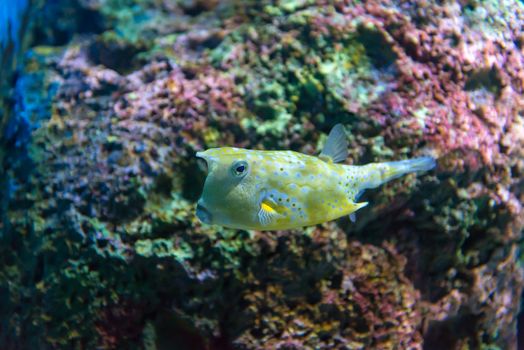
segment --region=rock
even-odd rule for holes
[[[9,96],[4,96],[0,157],[3,161],[0,238],[0,348],[124,348],[171,349],[174,343],[185,349],[410,349],[517,348],[517,320],[523,283],[519,254],[523,231],[524,67],[521,32],[524,8],[517,0],[498,5],[424,2],[400,3],[394,1],[338,2],[328,6],[319,1],[205,2],[198,1],[160,2],[148,0],[120,1],[83,1],[72,7],[61,1],[45,5],[32,21],[37,24],[50,20],[65,25],[66,38],[53,26],[46,37],[34,36]],[[317,155],[326,134],[335,123],[343,123],[349,131],[350,163],[361,164],[430,154],[439,159],[436,171],[422,176],[408,176],[364,195],[372,204],[359,212],[356,224],[345,220],[289,232],[245,232],[201,225],[194,215],[194,206],[205,175],[194,160],[195,151],[224,145],[261,149],[288,149]],[[98,21],[87,32],[77,17],[86,11]]]

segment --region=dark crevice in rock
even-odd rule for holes
[[[181,2],[181,6],[185,14],[192,16],[197,16],[205,12],[213,10],[218,5],[218,1],[214,0],[185,0]]]
[[[224,34],[220,31],[210,31],[203,33],[197,33],[193,35],[189,35],[188,47],[193,50],[197,51],[201,51],[207,49],[213,49],[219,46],[222,42],[224,38]]]
[[[398,58],[397,54],[393,50],[392,46],[387,42],[383,34],[375,28],[370,28],[363,26],[359,26],[357,33],[357,40],[364,45],[366,52],[372,63],[377,69],[386,69],[392,66]]]
[[[167,174],[160,174],[155,180],[153,191],[160,194],[167,196],[169,196],[171,192],[173,189],[173,179]]]
[[[177,317],[173,313],[161,312],[159,318],[158,316],[155,322],[155,348],[159,350],[165,350],[172,349],[174,343],[179,350],[203,350],[207,349],[222,350],[227,350],[231,349],[228,342],[223,337],[218,337],[209,339],[204,335],[200,334],[191,324]]]
[[[124,42],[119,42],[111,40],[101,40],[99,39],[92,43],[88,48],[88,58],[95,64],[100,64],[106,67],[114,70],[121,74],[125,74],[133,71],[142,65],[136,58],[136,55],[140,52],[144,50],[144,48],[138,45],[134,45]]]
[[[186,199],[192,201],[196,201],[200,197],[203,187],[204,182],[207,174],[198,163],[197,158],[193,157],[193,158],[183,165],[180,170],[184,175],[183,179],[182,190],[182,196]]]
[[[142,191],[138,185],[129,183],[124,185],[128,187],[110,195],[105,212],[108,220],[119,222],[130,220],[142,213],[146,200],[146,199]]]
[[[467,80],[465,84],[465,90],[470,91],[477,90],[483,88],[498,96],[502,88],[502,82],[498,71],[496,67],[486,68],[488,67],[476,70],[475,70],[470,73]]]
[[[84,7],[78,1],[58,1],[48,1],[41,11],[37,13],[34,20],[38,24],[33,26],[33,43],[36,45],[49,45],[58,46],[67,44],[75,34],[98,34],[103,32],[107,26],[104,18],[99,10]],[[49,20],[52,18],[57,20]]]
[[[456,349],[460,341],[465,339],[469,339],[469,348],[477,349],[479,345],[474,336],[475,328],[479,318],[479,316],[468,313],[463,310],[460,310],[457,316],[441,321],[434,321],[430,323],[424,337],[424,350]]]

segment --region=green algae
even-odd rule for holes
[[[383,136],[377,136],[372,139],[371,144],[371,151],[373,155],[377,159],[387,159],[393,157],[395,153],[394,153],[392,149],[388,148],[385,143]]]
[[[136,241],[134,247],[135,252],[139,255],[148,258],[153,257],[164,258],[171,257],[181,262],[192,258],[193,256],[191,248],[188,244],[182,244],[178,247],[174,247],[172,240],[160,239],[156,239],[152,240],[148,239]]]
[[[282,137],[287,125],[293,124],[305,117],[320,120],[334,119],[347,122],[353,118],[347,112],[347,106],[351,103],[363,109],[377,99],[386,87],[382,84],[366,85],[356,83],[372,78],[372,66],[367,56],[364,46],[355,35],[343,35],[336,43],[327,36],[313,36],[302,32],[299,37],[282,37],[281,42],[273,43],[280,35],[280,28],[276,25],[255,23],[251,25],[242,25],[227,35],[218,46],[210,51],[211,62],[218,67],[224,65],[231,52],[241,50],[246,40],[255,40],[259,42],[266,42],[274,49],[272,55],[282,58],[271,63],[266,55],[251,56],[249,51],[245,52],[246,57],[256,69],[244,67],[243,71],[233,70],[239,81],[246,81],[239,87],[247,96],[248,106],[254,115],[243,119],[242,126],[253,129],[261,136],[271,134],[276,137]],[[300,11],[293,11],[286,20],[290,26],[307,26],[319,14],[313,9],[306,8]],[[235,67],[241,68],[238,62],[232,61]],[[274,11],[282,11],[276,5]],[[326,8],[326,12],[335,11]]]

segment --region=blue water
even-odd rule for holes
[[[17,50],[19,47],[19,42],[18,38],[20,33],[21,23],[23,14],[28,5],[28,0],[15,0],[13,1],[5,0],[0,1],[0,44],[3,50],[9,42],[13,42]]]

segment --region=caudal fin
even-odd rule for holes
[[[416,158],[406,160],[389,162],[383,163],[388,165],[394,169],[394,171],[399,172],[403,175],[404,174],[413,172],[428,171],[432,169],[436,166],[436,160],[432,157],[422,157]]]
[[[428,171],[432,169],[436,166],[436,160],[432,157],[421,157],[406,160],[381,163],[373,163],[362,167],[363,180],[362,181],[362,188],[375,188],[387,182],[409,173]]]

